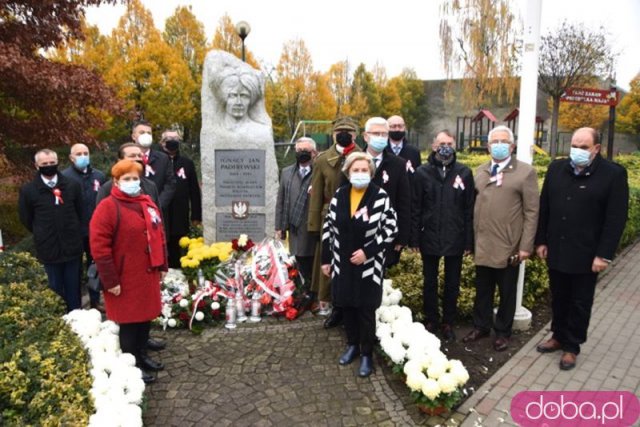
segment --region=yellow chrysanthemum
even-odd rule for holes
[[[182,248],[187,248],[189,245],[191,241],[191,239],[187,236],[183,236],[179,241],[179,246]]]

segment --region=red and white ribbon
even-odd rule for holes
[[[176,173],[177,177],[179,177],[183,179],[186,179],[186,175],[185,171],[183,167],[181,167]]]
[[[63,199],[62,198],[61,191],[59,188],[55,188],[53,191],[53,193],[55,197],[55,205],[59,205],[64,203]]]

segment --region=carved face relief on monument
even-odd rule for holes
[[[226,95],[226,110],[227,114],[236,119],[239,120],[243,119],[247,114],[251,101],[251,94],[248,89],[241,85],[237,79],[228,79],[232,84],[223,84],[223,90]],[[236,80],[236,82],[231,81]]]

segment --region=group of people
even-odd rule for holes
[[[488,133],[487,146],[491,160],[472,171],[457,161],[455,138],[445,129],[435,135],[427,161],[422,165],[419,151],[407,143],[404,119],[396,115],[386,120],[377,116],[366,121],[363,136],[366,146],[364,152],[356,143],[359,126],[346,116],[333,123],[333,144],[319,155],[313,140],[303,137],[296,142],[296,163],[282,171],[276,216],[276,237],[289,237],[292,252],[298,260],[306,288],[306,301],[310,304],[317,300],[317,313],[327,315],[324,325],[328,329],[344,322],[348,346],[338,361],[343,366],[360,357],[359,376],[368,377],[373,370],[371,354],[375,340],[375,311],[381,302],[383,278],[387,269],[397,263],[404,248],[421,253],[423,265],[423,305],[426,329],[446,340],[456,340],[455,326],[463,256],[472,256],[476,267],[476,292],[473,310],[473,329],[461,340],[467,344],[495,334],[492,347],[498,352],[508,349],[516,307],[517,287],[520,263],[535,254],[548,263],[553,315],[551,338],[537,346],[538,352],[562,351],[559,367],[564,370],[572,369],[586,337],[598,273],[606,269],[614,256],[627,219],[628,189],[626,169],[601,157],[598,131],[584,127],[573,132],[569,157],[551,162],[540,194],[536,169],[514,157],[514,134],[507,126],[496,126]],[[444,281],[440,311],[438,284],[439,260],[444,259]],[[493,304],[496,286],[500,297],[495,317]]]
[[[179,267],[180,249],[178,239],[187,234],[190,226],[201,222],[201,194],[193,161],[180,153],[181,134],[173,129],[164,130],[160,142],[161,150],[151,150],[153,142],[151,123],[143,121],[134,124],[130,142],[121,145],[117,153],[118,161],[111,169],[112,180],[107,180],[105,174],[91,166],[89,149],[86,145],[76,144],[71,147],[69,158],[72,165],[59,173],[57,152],[44,148],[35,154],[36,176],[20,190],[19,209],[21,221],[33,234],[37,257],[44,265],[50,288],[62,297],[68,311],[81,308],[81,277],[93,262],[99,274],[107,319],[118,322],[121,350],[134,355],[147,384],[156,380],[149,372],[163,370],[163,364],[149,357],[147,350],[164,350],[165,343],[150,338],[150,322],[161,314],[160,281],[168,267]],[[99,291],[89,289],[90,307],[102,309]],[[86,267],[81,266],[84,253]]]

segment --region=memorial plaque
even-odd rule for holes
[[[237,219],[233,218],[232,214],[222,213],[216,213],[216,241],[230,241],[236,238],[241,234],[247,234],[250,239],[257,243],[266,238],[266,215],[252,213],[245,219]]]
[[[233,201],[242,200],[249,202],[251,206],[265,206],[265,150],[215,150],[215,206],[231,206]]]

